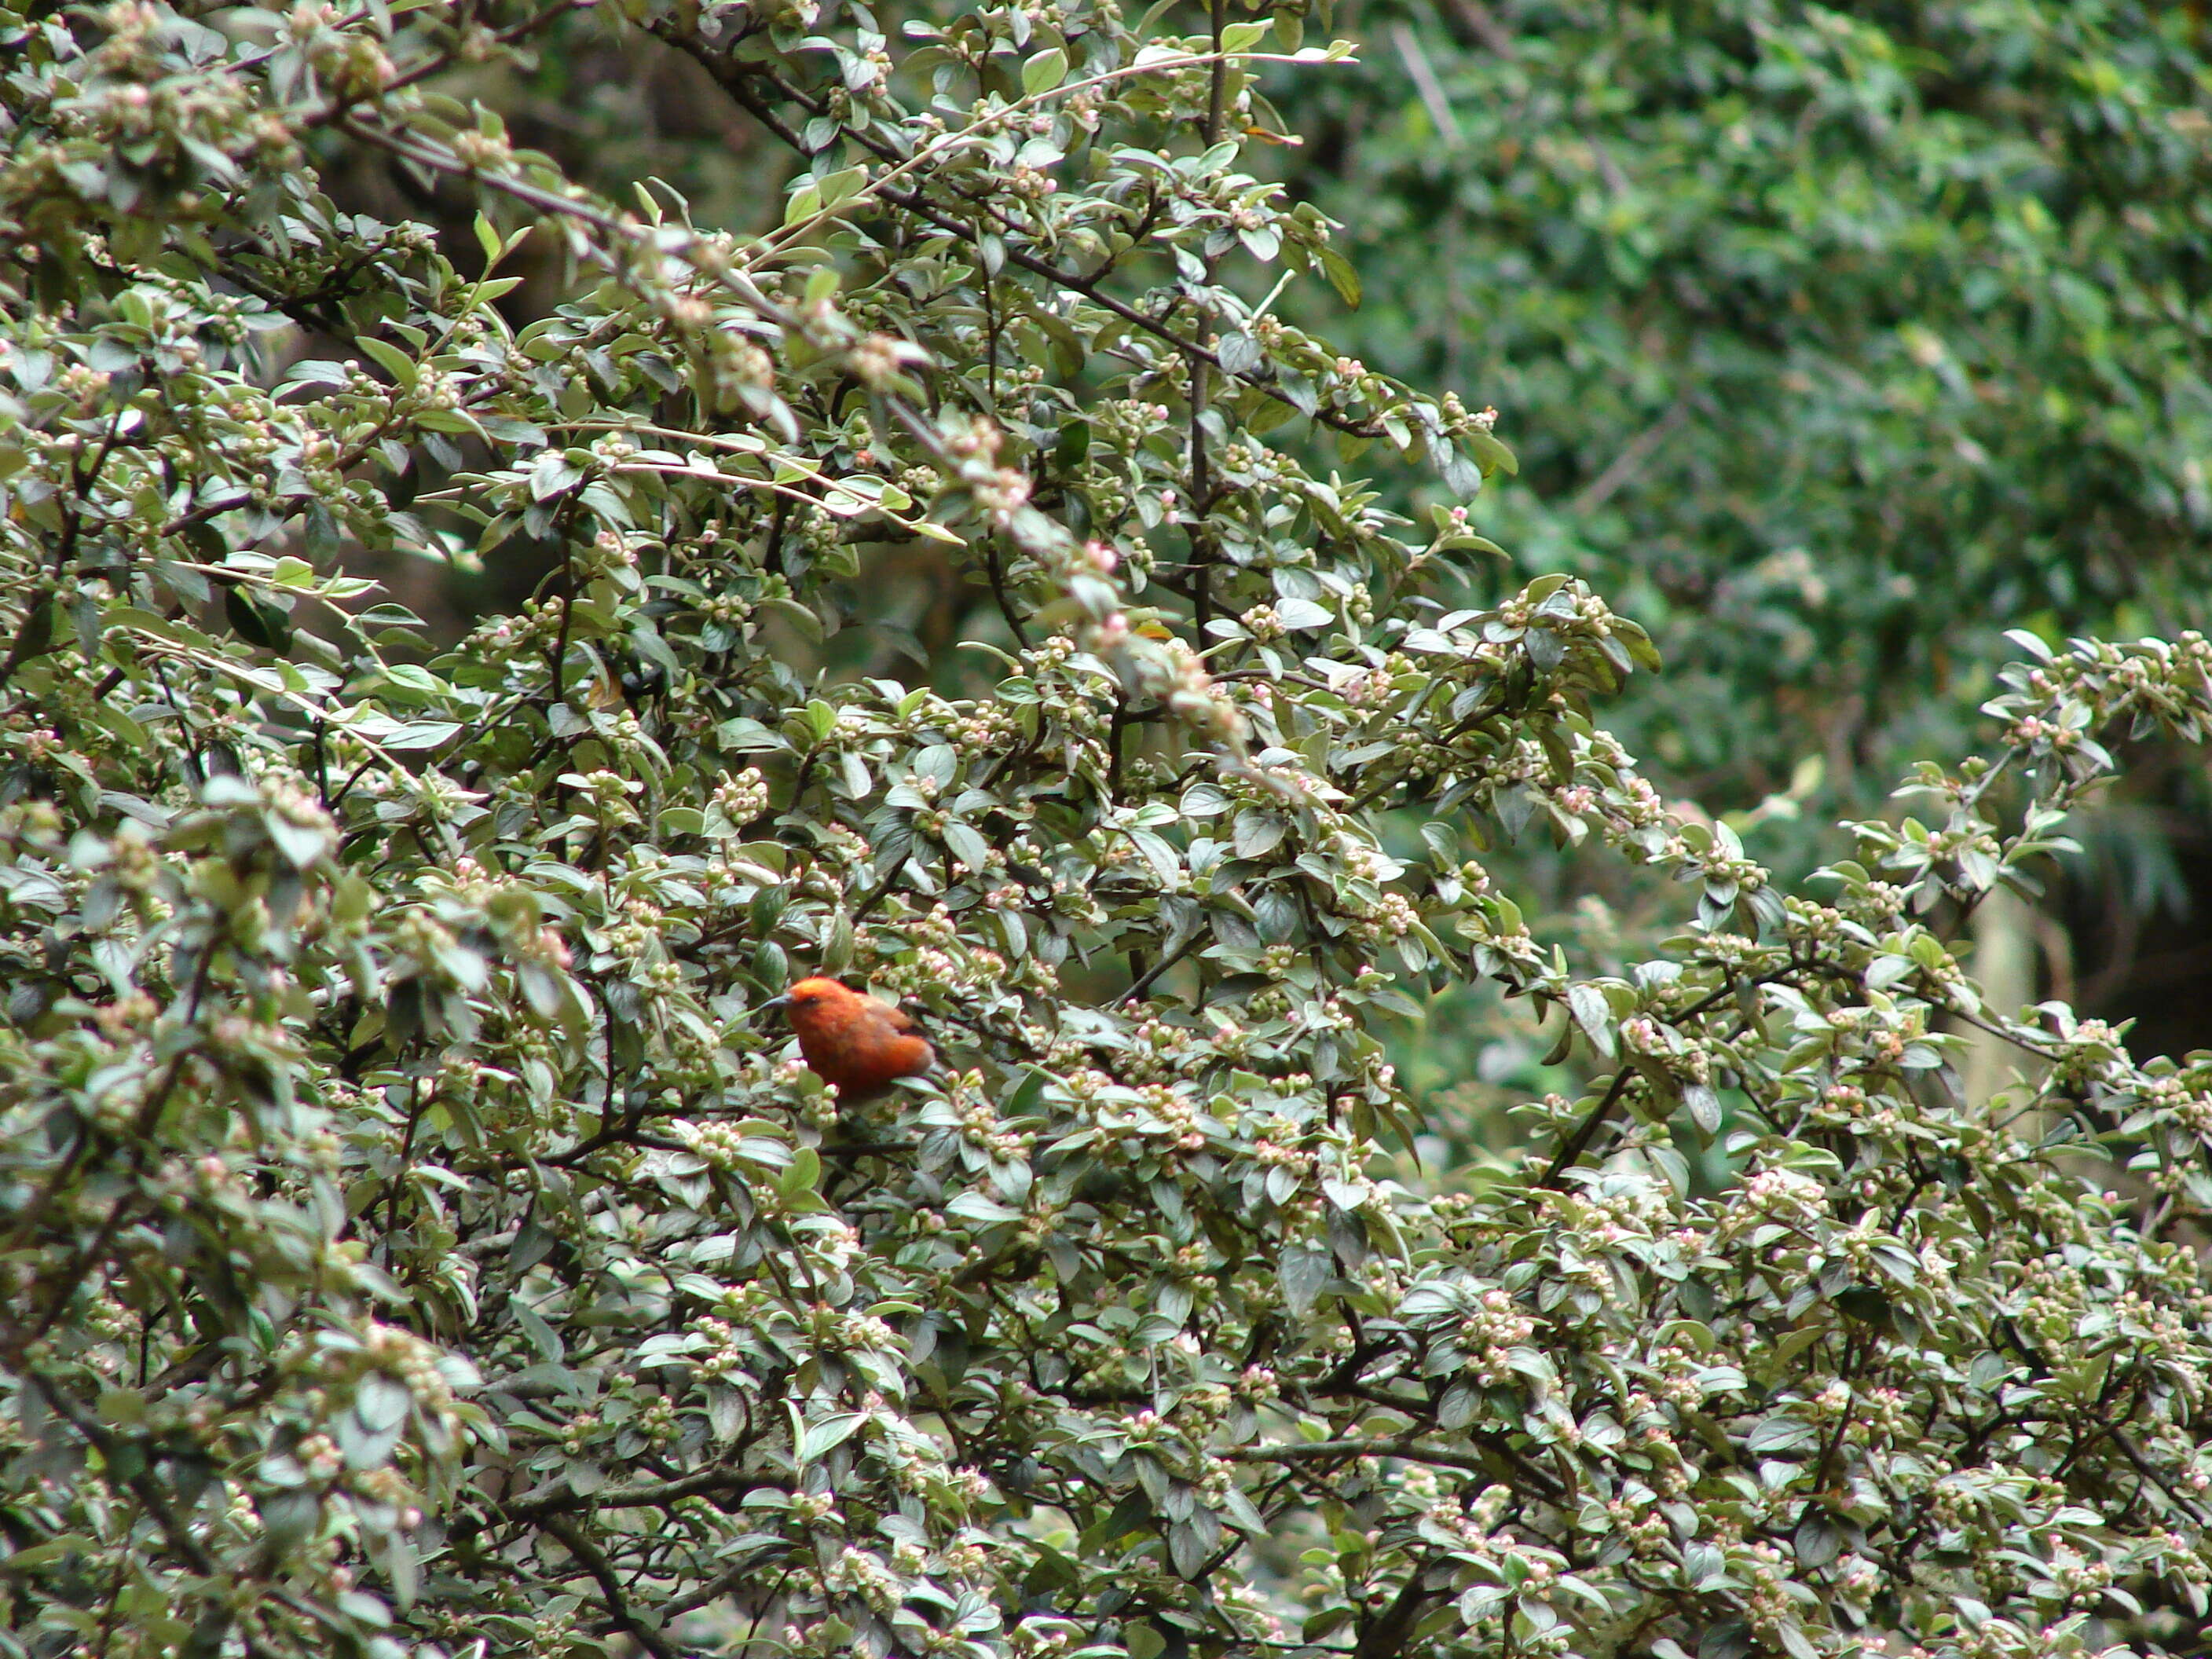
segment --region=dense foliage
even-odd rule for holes
[[[1782,892],[1724,827],[1669,809],[1595,714],[1657,663],[1646,635],[1576,578],[1504,583],[1462,504],[1413,526],[1339,471],[1367,451],[1425,466],[1462,504],[1510,457],[1485,414],[1376,375],[1273,308],[1279,283],[1357,291],[1323,221],[1247,167],[1276,121],[1252,73],[1335,74],[1292,17],[1126,20],[1109,3],[915,14],[894,30],[853,4],[171,9],[3,12],[0,923],[0,1651],[18,1655],[1583,1655],[2197,1652],[2212,1576],[2212,1296],[2188,1244],[2211,1205],[2212,1062],[2135,1064],[2098,1023],[1984,1005],[1946,942],[1987,893],[2026,880],[2125,734],[2212,732],[2212,643],[2021,644],[1977,758],[1917,775],[1917,817],[1867,823],[1814,898]],[[599,28],[708,76],[754,139],[797,157],[780,229],[752,240],[699,224],[665,187],[605,199],[443,91],[522,53],[584,51]],[[1472,982],[1522,1000],[1582,1085],[1526,1104],[1511,1169],[1384,1180],[1381,1152],[1414,1128],[1377,1034],[1427,991]],[[1683,906],[1664,953],[1603,975],[1537,937],[1479,854],[1539,836],[1677,878]],[[833,1099],[757,1011],[805,967],[915,1000],[952,1064],[873,1101]],[[530,600],[444,641],[356,574],[371,559],[544,569]],[[482,209],[471,246],[320,193],[374,161],[430,203]],[[2002,1034],[2025,1076],[1996,1098],[1964,1098],[1947,1058],[1962,1024]],[[532,228],[562,287],[535,310],[504,270]],[[1419,850],[1382,844],[1385,815],[1419,822]],[[928,614],[884,613],[919,569]]]
[[[1362,68],[1316,85],[1312,142],[1291,176],[1346,223],[1370,301],[1339,335],[1346,349],[1401,373],[1476,384],[1507,413],[1532,485],[1502,496],[1490,526],[1530,571],[1574,569],[1650,627],[1668,659],[1668,693],[1623,713],[1623,727],[1711,801],[1745,805],[1786,785],[1801,756],[1824,763],[1829,798],[1855,804],[1886,790],[1898,756],[1952,749],[2003,651],[2001,630],[2169,632],[2198,619],[2212,499],[2203,458],[2212,448],[2212,33],[2202,8],[2124,0],[1906,0],[1839,7],[1749,0],[1622,6],[1595,0],[1386,0],[1361,7]],[[1434,260],[1393,257],[1417,237]]]

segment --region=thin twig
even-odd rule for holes
[[[1142,1000],[1155,983],[1165,974],[1186,958],[1206,934],[1202,927],[1193,933],[1192,937],[1141,975],[1121,999],[1124,1005]]]
[[[1633,1068],[1625,1064],[1616,1072],[1607,1091],[1562,1147],[1535,1185],[1540,1188],[1555,1186],[1562,1174],[1582,1157],[1635,1074]]]

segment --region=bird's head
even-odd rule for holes
[[[795,983],[785,993],[762,1004],[762,1009],[781,1009],[795,1021],[803,1019],[809,1012],[836,1006],[855,998],[856,994],[836,980],[811,975]]]

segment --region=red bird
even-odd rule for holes
[[[902,1012],[827,977],[808,977],[762,1006],[785,1009],[807,1065],[848,1103],[883,1091],[896,1079],[924,1073],[936,1063],[933,1044],[915,1031],[913,1020]]]

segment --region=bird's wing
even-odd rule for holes
[[[884,1012],[886,1021],[895,1030],[903,1033],[917,1030],[916,1024],[913,1018],[901,1008],[885,1007]]]

